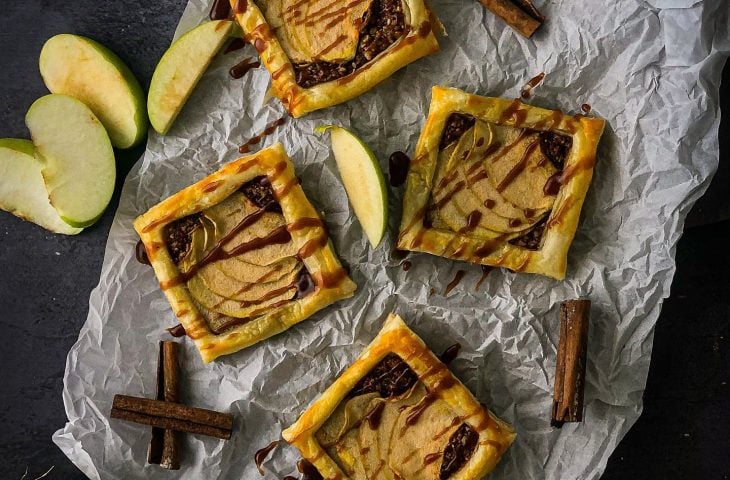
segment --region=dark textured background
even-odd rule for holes
[[[677,254],[678,268],[670,299],[666,302],[657,328],[643,415],[612,456],[604,479],[700,478],[705,479],[730,479],[730,397],[727,383],[730,375],[728,272],[730,268],[730,197],[727,193],[730,127],[726,120],[721,128],[721,166],[708,193],[697,205],[688,219],[689,228],[680,242]],[[0,326],[4,339],[0,356],[0,479],[20,479],[27,468],[29,480],[55,466],[48,478],[74,479],[83,477],[50,440],[52,433],[66,422],[61,396],[65,357],[87,315],[89,292],[98,282],[105,244],[119,194],[118,188],[114,200],[100,222],[77,237],[55,236],[0,211]],[[26,110],[36,98],[47,93],[37,72],[37,58],[44,40],[57,33],[68,32],[91,36],[119,54],[147,87],[157,60],[166,49],[186,0],[129,0],[110,2],[84,0],[53,2],[46,0],[2,0],[0,10],[0,137],[28,137],[23,121]],[[118,187],[144,147],[118,154]],[[723,110],[730,113],[730,68],[724,69]]]

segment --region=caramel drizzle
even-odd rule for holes
[[[539,137],[528,145],[519,162],[516,163],[508,173],[500,182],[497,186],[497,191],[501,193],[523,172],[527,165],[530,155],[539,144]]]
[[[239,153],[246,153],[250,151],[250,147],[259,143],[260,143],[263,138],[273,133],[276,129],[278,127],[282,125],[286,122],[286,115],[268,124],[262,132],[247,141],[239,147]]]
[[[327,26],[332,26],[347,17],[347,13],[354,7],[364,2],[366,0],[355,0],[344,6],[334,11],[326,12],[322,12],[332,6],[340,2],[334,2],[331,4],[318,11],[313,13],[311,17],[305,17],[303,20],[305,26],[312,26],[322,21],[335,17],[335,20],[331,21]]]
[[[276,205],[274,201],[253,212],[245,217],[216,243],[204,257],[191,266],[186,272],[182,272],[175,280],[178,284],[186,282],[192,278],[207,264],[217,261],[231,258],[253,250],[259,249],[271,244],[280,244],[287,243],[291,237],[285,225],[277,228],[265,236],[256,238],[238,245],[233,249],[229,251],[225,251],[223,247],[242,231],[254,224],[268,211]]]

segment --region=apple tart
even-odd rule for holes
[[[543,274],[558,279],[565,278],[568,250],[576,230],[582,205],[591,181],[598,143],[604,127],[604,120],[530,106],[519,101],[476,96],[455,89],[433,87],[431,107],[408,172],[398,244],[398,249],[425,252],[440,256],[524,272]]]
[[[134,222],[161,287],[188,336],[193,339],[205,362],[246,347],[285,330],[335,301],[351,296],[356,288],[333,251],[325,225],[305,195],[284,148],[278,144],[226,165],[219,171],[168,198],[139,217]]]
[[[391,313],[377,337],[360,356],[301,416],[296,423],[283,432],[284,439],[298,448],[304,458],[313,464],[325,479],[393,479],[423,480],[438,479],[469,480],[481,478],[494,468],[515,437],[511,427],[487,410],[406,325],[400,317]]]
[[[272,78],[272,91],[295,118],[312,111],[341,103],[364,93],[404,66],[439,49],[434,30],[440,25],[422,0],[231,0],[237,21],[242,26],[246,39],[255,47]]]

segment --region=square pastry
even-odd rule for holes
[[[573,116],[524,104],[520,100],[480,97],[453,88],[433,87],[430,110],[408,172],[398,244],[398,249],[425,252],[440,256],[524,272],[537,273],[560,279],[565,278],[568,250],[576,230],[582,205],[591,181],[598,143],[604,127],[604,120],[580,115]]]
[[[273,94],[281,100],[292,116],[298,117],[312,111],[338,104],[362,94],[387,78],[397,70],[422,57],[438,51],[439,47],[434,32],[440,25],[422,0],[231,0],[237,21],[242,26],[246,40],[256,48],[264,65],[271,74]]]
[[[304,458],[313,464],[325,479],[442,479],[465,480],[478,479],[491,472],[516,436],[511,427],[486,409],[397,315],[390,314],[378,336],[359,357],[301,416],[296,423],[283,432],[284,439],[298,448]]]
[[[335,301],[352,296],[356,288],[334,253],[324,224],[302,190],[290,160],[280,143],[225,165],[220,170],[166,199],[136,219],[134,225],[141,238],[160,285],[187,335],[193,339],[205,362],[239,350],[285,330]]]

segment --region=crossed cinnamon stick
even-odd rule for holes
[[[110,416],[114,418],[152,426],[152,436],[148,451],[148,463],[157,464],[166,469],[176,470],[180,468],[180,432],[205,435],[228,440],[232,435],[233,415],[198,408],[190,407],[180,403],[180,376],[178,343],[164,340],[160,345],[157,375],[157,392],[156,399],[151,399],[122,395],[115,395]]]

